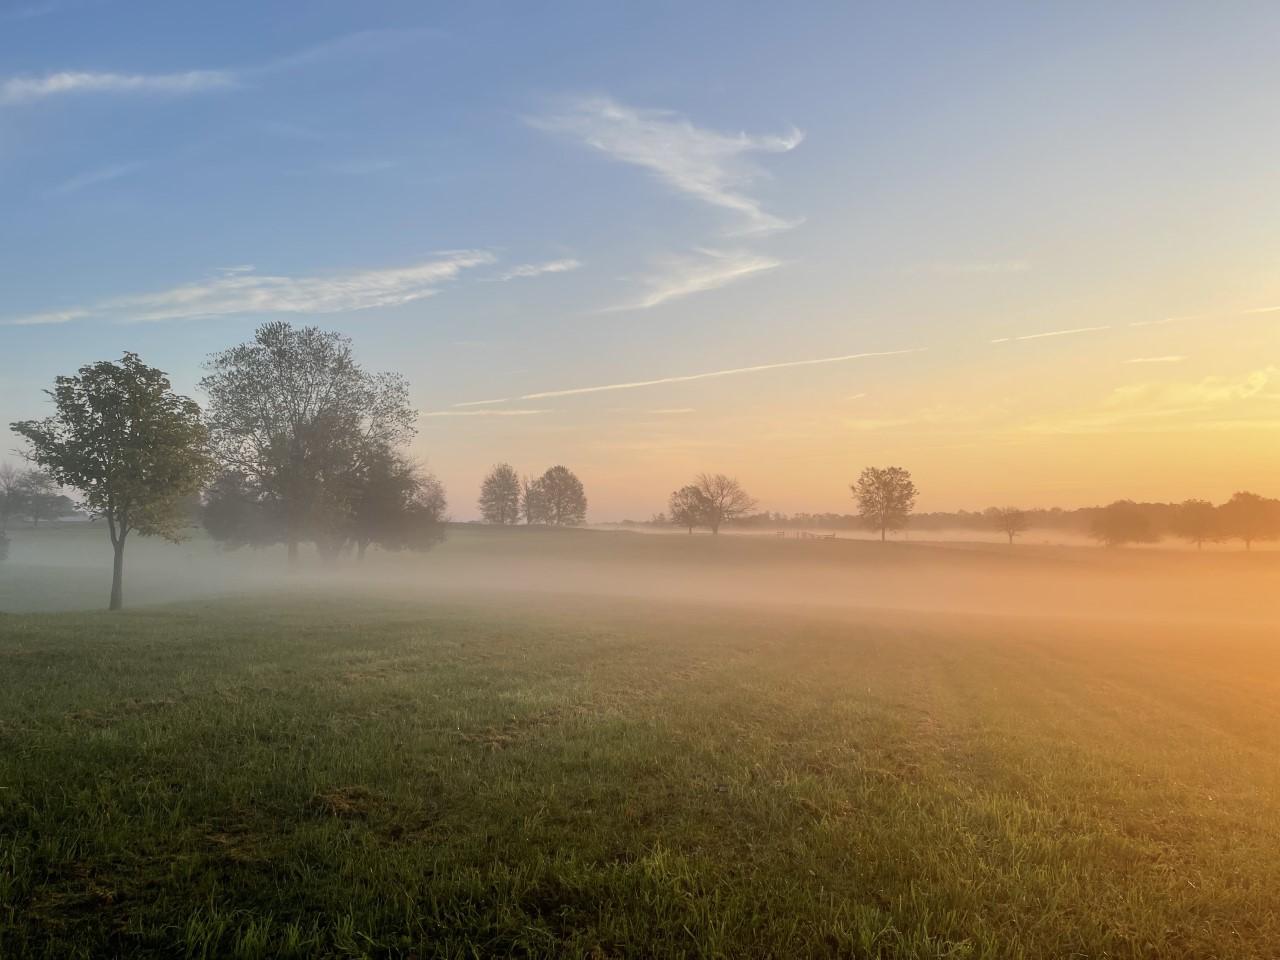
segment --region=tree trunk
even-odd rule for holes
[[[120,611],[123,607],[123,584],[124,552],[125,542],[121,537],[113,546],[114,555],[113,560],[113,576],[109,607],[110,611]]]
[[[882,543],[886,541],[887,537],[887,525],[882,525],[881,533],[881,537]]]
[[[713,535],[718,535],[719,529],[719,524],[711,524],[711,528]]]
[[[694,531],[694,527],[690,526],[688,529],[688,535],[692,535]]]
[[[360,540],[357,546],[357,561],[363,563],[365,559],[368,542],[363,540]]]
[[[1008,534],[1009,545],[1013,546],[1014,542],[1014,533],[1010,532]]]
[[[298,540],[290,536],[287,547],[288,565],[291,571],[297,571],[299,564],[299,547]]]

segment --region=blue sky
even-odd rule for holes
[[[1224,494],[1275,473],[1277,323],[1280,204],[1280,9],[1271,4],[670,4],[168,3],[115,0],[0,0],[0,421],[42,413],[39,389],[83,363],[134,349],[193,391],[202,358],[280,317],[349,333],[368,366],[404,371],[423,416],[416,450],[448,483],[457,516],[468,517],[483,469],[504,458],[530,473],[564,461],[584,475],[596,519],[648,515],[694,470],[735,472],[771,509],[846,509],[848,481],[864,463],[901,462],[916,469],[929,507]]]

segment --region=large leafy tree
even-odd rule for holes
[[[1236,493],[1225,503],[1218,508],[1222,531],[1228,536],[1239,539],[1245,544],[1246,550],[1251,549],[1253,541],[1280,538],[1280,501],[1263,497],[1247,490]]]
[[[1221,519],[1217,509],[1211,502],[1201,499],[1188,499],[1177,506],[1173,514],[1172,529],[1176,535],[1196,545],[1197,549],[1201,549],[1204,542],[1218,540],[1221,534]]]
[[[689,484],[673,492],[669,499],[669,512],[670,522],[678,526],[687,528],[691,535],[695,527],[708,523],[709,505],[698,485]]]
[[[482,482],[479,503],[481,515],[485,522],[505,525],[518,523],[521,515],[522,488],[519,476],[511,465],[504,462],[494,466]]]
[[[366,372],[355,360],[349,338],[313,327],[296,328],[283,321],[260,326],[252,340],[210,357],[201,387],[209,395],[209,420],[213,450],[239,501],[252,507],[248,513],[272,521],[260,529],[286,542],[291,564],[297,563],[299,544],[307,540],[327,546],[348,523],[364,477],[374,458],[407,442],[414,435],[415,412],[409,407],[407,384],[398,374]]]
[[[558,465],[550,468],[534,483],[537,489],[535,498],[540,504],[543,522],[557,526],[576,526],[586,521],[587,502],[583,485],[577,476],[566,467]]]
[[[1111,503],[1095,512],[1090,523],[1090,535],[1108,547],[1121,546],[1131,543],[1154,543],[1160,539],[1147,513],[1137,504],[1127,499]]]
[[[371,456],[354,491],[347,525],[343,533],[344,543],[353,543],[361,560],[370,546],[375,544],[386,550],[426,550],[444,539],[446,500],[444,488],[438,479],[410,460],[387,448]]]
[[[143,363],[136,354],[126,353],[118,363],[105,361],[82,367],[77,375],[58,377],[50,392],[56,412],[46,419],[15,422],[11,428],[29,442],[28,457],[45,470],[56,484],[80,491],[87,511],[105,517],[114,554],[110,609],[117,610],[123,606],[123,573],[126,542],[132,533],[178,541],[186,520],[182,502],[206,481],[210,468],[206,429],[197,403],[174,392],[165,373]]]
[[[756,501],[747,494],[738,481],[723,474],[711,474],[703,473],[698,475],[692,487],[698,491],[699,506],[701,521],[711,528],[713,534],[718,534],[721,525],[749,513],[756,506]]]
[[[863,522],[870,528],[880,532],[882,541],[886,539],[888,531],[902,529],[906,524],[914,507],[918,491],[913,482],[909,471],[901,467],[892,466],[884,468],[868,467],[862,471],[856,483],[850,486]]]

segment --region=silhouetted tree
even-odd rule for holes
[[[25,496],[24,514],[36,528],[42,522],[63,519],[75,513],[75,506],[70,498],[61,493],[59,486],[51,475],[45,472],[33,470],[24,474]]]
[[[126,541],[131,533],[160,536],[173,541],[181,539],[183,498],[200,488],[209,475],[208,436],[196,402],[174,393],[164,372],[143,364],[136,354],[126,353],[119,363],[101,362],[81,368],[76,376],[56,378],[54,389],[48,392],[55,405],[55,415],[44,420],[15,422],[10,427],[29,442],[29,458],[46,470],[57,484],[80,491],[89,512],[106,517],[114,555],[110,610],[123,607],[123,566]]]
[[[918,492],[907,469],[892,466],[885,468],[869,467],[863,470],[856,483],[850,486],[863,523],[872,529],[878,529],[884,542],[889,530],[898,530],[905,526],[913,509]]]
[[[1030,519],[1026,512],[1020,509],[1012,507],[992,508],[987,512],[995,527],[1008,536],[1009,545],[1013,544],[1016,536],[1030,528]]]
[[[1173,517],[1172,528],[1175,535],[1196,545],[1201,550],[1204,542],[1217,540],[1220,536],[1220,519],[1218,511],[1211,502],[1200,499],[1188,499],[1177,506]]]
[[[1093,538],[1110,547],[1133,543],[1155,543],[1161,538],[1153,528],[1149,518],[1139,505],[1129,500],[1120,500],[1102,508],[1095,513],[1090,525],[1090,534]]]
[[[446,498],[443,486],[438,479],[409,460],[388,449],[371,458],[353,499],[353,507],[346,535],[355,546],[359,558],[363,559],[369,546],[375,544],[387,550],[425,550],[444,539]]]
[[[504,462],[494,466],[482,482],[479,505],[482,518],[488,523],[506,525],[519,523],[521,513],[522,486],[519,477],[511,465]]]
[[[1227,536],[1241,540],[1246,545],[1246,550],[1250,550],[1254,541],[1276,539],[1280,534],[1280,501],[1272,500],[1250,492],[1242,491],[1234,494],[1231,499],[1218,508],[1222,532]]]
[[[672,493],[669,500],[669,510],[670,522],[681,527],[686,527],[691,536],[695,527],[708,523],[709,505],[701,489],[697,485],[687,485]]]
[[[702,502],[701,521],[711,528],[713,534],[718,534],[721,525],[736,519],[750,512],[756,506],[756,501],[747,494],[738,481],[723,474],[711,474],[701,473],[696,478],[693,486],[699,493]]]
[[[205,492],[201,517],[204,528],[212,538],[231,548],[249,545],[259,547],[283,543],[285,538],[285,524],[282,505],[278,499],[266,496],[257,486],[249,483],[242,473],[232,470],[219,473]]]
[[[545,523],[558,526],[573,526],[582,524],[586,518],[587,501],[582,483],[567,467],[557,465],[549,468],[536,483]]]
[[[28,487],[25,477],[25,472],[19,470],[11,464],[0,464],[0,534],[7,530],[9,522],[25,515],[27,507],[27,497]]]
[[[542,524],[548,522],[547,515],[547,507],[545,487],[541,478],[531,480],[527,477],[522,480],[521,499],[521,511],[526,524]]]
[[[210,396],[209,419],[214,451],[224,471],[237,473],[240,483],[261,506],[273,502],[281,519],[291,565],[297,562],[299,542],[308,539],[330,543],[335,530],[342,527],[367,459],[378,450],[396,448],[413,436],[415,414],[407,402],[407,383],[398,374],[369,374],[355,361],[349,338],[313,327],[295,328],[283,321],[260,326],[253,340],[211,356],[201,386]]]

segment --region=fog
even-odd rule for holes
[[[304,549],[299,570],[290,572],[283,548],[226,550],[197,531],[179,544],[132,538],[126,554],[125,601],[132,608],[214,597],[266,597],[318,590],[426,600],[489,595],[608,596],[746,606],[789,607],[811,612],[880,609],[1165,622],[1268,624],[1280,619],[1273,587],[1280,570],[1280,553],[1269,551],[1106,548],[1040,544],[1034,530],[1018,545],[960,540],[900,540],[886,543],[842,536],[834,540],[768,535],[649,535],[626,531],[453,524],[444,543],[425,553],[370,551],[363,563],[350,556],[328,565]],[[13,530],[10,559],[0,567],[0,611],[93,610],[106,606],[112,554],[102,525],[66,524],[41,530]]]

